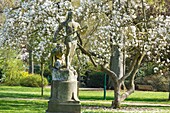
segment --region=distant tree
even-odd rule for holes
[[[1,46],[3,45],[1,44],[7,45],[14,49],[20,49],[23,47],[25,47],[29,54],[29,67],[30,65],[29,72],[32,73],[33,71],[33,58],[41,64],[41,69],[43,69],[45,62],[50,59],[50,56],[52,48],[56,45],[52,43],[53,33],[56,28],[60,22],[63,15],[65,15],[65,11],[68,9],[72,8],[70,2],[64,2],[58,3],[52,2],[48,0],[42,1],[36,0],[32,0],[30,1],[20,1],[19,3],[19,7],[18,7],[14,9],[7,9],[4,11],[5,17],[6,19],[2,30],[1,28],[0,38]],[[41,70],[42,74],[43,76],[43,70]],[[58,8],[61,7],[60,9]]]
[[[0,3],[0,27],[1,27],[5,19],[3,15],[3,11],[5,8],[9,8],[14,7],[14,0],[1,0]]]
[[[19,82],[18,78],[20,77],[19,71],[23,71],[24,70],[24,66],[22,60],[18,58],[21,56],[18,54],[21,54],[17,51],[12,50],[12,49],[7,47],[3,47],[3,49],[1,46],[0,51],[0,67],[3,77],[2,79],[5,79],[1,82],[10,83],[15,83],[12,81],[15,81],[17,85]]]
[[[2,13],[5,7],[6,9],[7,7],[10,8],[14,6],[14,4],[15,0],[1,0],[0,3],[0,13]]]

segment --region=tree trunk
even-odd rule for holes
[[[32,51],[29,47],[28,52],[29,50],[29,71],[27,72],[31,73],[34,73],[34,69],[33,56]]]
[[[44,88],[44,80],[43,76],[44,72],[44,63],[41,63],[41,81],[42,79],[41,84],[41,96],[43,96]]]
[[[118,82],[119,79],[123,77],[123,72],[124,74],[123,70],[124,72],[123,65],[124,65],[123,62],[123,55],[121,51],[119,51],[118,46],[112,46],[112,52],[110,62],[110,70],[112,71],[117,75],[117,79],[115,80],[113,80],[114,90],[114,101],[112,103],[112,107],[115,108],[120,108],[121,100],[121,94],[120,96],[121,87],[122,83]]]
[[[124,63],[123,58],[123,54],[120,50],[119,52],[119,47],[115,46],[110,47],[112,48],[111,53],[112,51],[110,61],[110,70],[116,73],[117,77],[118,77],[118,79],[122,78],[123,74],[124,74],[124,66],[122,65],[124,65],[123,61]]]
[[[116,109],[116,108],[120,108],[121,106],[121,93],[120,95],[121,88],[121,84],[117,82],[115,83],[114,84],[114,101],[112,101],[112,107]]]
[[[169,99],[167,100],[170,100],[170,74],[169,77]]]
[[[121,73],[120,68],[121,67],[120,60],[120,51],[119,51],[117,46],[112,46],[112,52],[110,60],[110,69],[117,74],[118,78],[121,74],[119,73]]]

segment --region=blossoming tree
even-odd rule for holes
[[[29,56],[29,73],[33,72],[33,58],[35,62],[36,61],[40,62],[41,66],[42,76],[43,74],[43,70],[45,62],[49,60],[52,48],[56,45],[52,43],[52,40],[54,31],[62,19],[62,15],[63,16],[65,11],[68,9],[72,8],[70,4],[72,4],[70,2],[66,2],[56,3],[49,0],[42,1],[38,0],[33,0],[29,1],[18,1],[18,5],[17,8],[15,8],[5,9],[4,12],[6,19],[2,30],[1,28],[0,38],[1,46],[3,45],[1,44],[7,45],[13,48],[14,49],[20,49],[21,51],[26,48],[26,52],[23,53],[21,57],[24,58],[28,56]],[[58,8],[61,7],[60,9]]]
[[[17,9],[7,9],[5,10],[6,20],[4,25],[3,26],[3,30],[1,36],[2,41],[0,42],[5,42],[5,44],[7,44],[11,46],[20,48],[25,45],[29,53],[29,61],[32,62],[33,56],[34,55],[36,59],[40,61],[43,57],[44,60],[48,60],[51,49],[54,46],[52,42],[53,33],[55,29],[60,21],[60,16],[62,12],[58,10],[59,5],[62,5],[60,10],[64,10],[64,8],[67,9],[67,7],[68,3],[62,4],[64,3],[59,4],[52,2],[48,0],[44,1],[32,0],[33,1],[25,2],[18,2],[20,3]],[[30,69],[30,73],[32,69]]]
[[[121,101],[125,100],[129,95],[133,93],[135,89],[134,80],[137,72],[142,63],[146,61],[146,59],[158,62],[160,66],[163,65],[169,66],[169,59],[166,57],[169,53],[170,28],[169,27],[170,21],[170,17],[164,13],[158,13],[157,12],[155,16],[154,8],[142,0],[138,1],[120,0],[113,0],[112,3],[111,8],[108,6],[111,5],[106,2],[95,3],[93,2],[84,3],[84,6],[81,7],[82,13],[80,13],[82,17],[88,20],[88,17],[93,17],[97,24],[97,27],[93,24],[95,28],[95,32],[88,37],[88,46],[86,50],[80,47],[85,54],[89,56],[95,66],[100,66],[103,71],[107,73],[113,82],[114,88],[114,100],[112,104],[113,108],[119,108]],[[129,89],[122,94],[120,92],[122,84],[127,78],[130,78]]]

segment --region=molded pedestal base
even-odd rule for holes
[[[46,113],[81,113],[81,107],[80,103],[74,103],[70,102],[66,103],[60,103],[52,101],[49,101],[48,104],[48,111],[47,109]]]

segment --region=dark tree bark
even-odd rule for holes
[[[121,84],[117,82],[115,83],[114,84],[114,101],[112,101],[112,107],[115,108],[120,108],[121,104],[121,93],[120,95],[121,88]]]
[[[28,60],[29,64],[29,68],[28,72],[30,73],[34,73],[34,67],[33,56],[32,51],[29,47],[28,51],[29,53],[29,62]]]
[[[168,100],[170,100],[170,73],[169,76],[169,96]]]
[[[45,95],[44,94],[44,75],[43,77],[44,71],[44,64],[45,63],[41,62],[41,96]]]

